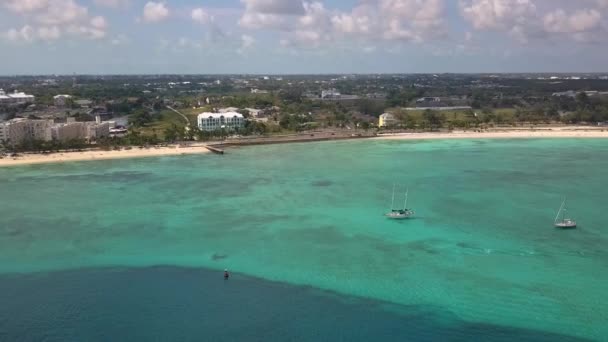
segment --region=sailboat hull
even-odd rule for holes
[[[414,212],[412,211],[407,211],[405,212],[393,212],[385,214],[386,217],[390,219],[397,220],[402,220],[411,218],[414,214]]]
[[[573,229],[577,228],[577,224],[572,222],[561,222],[555,224],[555,228],[564,229]]]

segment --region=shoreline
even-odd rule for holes
[[[608,138],[608,129],[602,129],[586,127],[564,126],[566,127],[540,127],[533,129],[499,129],[484,131],[420,132],[404,133],[386,133],[377,135],[344,133],[339,133],[334,135],[322,134],[307,134],[278,137],[268,137],[230,140],[219,142],[211,142],[204,144],[194,144],[185,146],[175,145],[142,149],[136,147],[114,151],[92,150],[77,152],[60,152],[49,154],[28,153],[15,157],[6,156],[0,160],[0,167],[69,162],[120,159],[187,155],[213,153],[207,147],[219,148],[277,144],[284,144],[329,141],[370,139],[374,140],[438,140],[461,139],[532,139],[555,138],[578,138],[582,139],[601,138]]]
[[[501,130],[477,132],[465,131],[441,132],[409,133],[399,133],[378,135],[374,140],[430,140],[434,139],[438,140],[455,139],[518,139],[553,138],[580,138],[584,139],[597,138],[608,138],[608,131],[600,130],[583,130],[561,129],[536,129],[534,130]]]
[[[40,164],[59,163],[102,160],[142,158],[168,156],[189,155],[211,153],[205,145],[195,145],[184,147],[177,145],[171,145],[166,147],[159,147],[143,149],[133,147],[132,149],[123,149],[115,151],[91,150],[79,152],[60,152],[48,154],[21,154],[16,158],[8,156],[0,159],[0,167]]]

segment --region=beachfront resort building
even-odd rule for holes
[[[7,93],[2,89],[0,89],[0,105],[11,105],[20,104],[33,103],[35,99],[34,95],[25,94],[24,92],[20,92],[16,91],[12,93]]]
[[[0,124],[0,141],[13,145],[18,145],[29,140],[50,140],[49,130],[52,125],[52,121],[44,120],[30,120],[22,118],[17,118],[1,123]]]
[[[100,122],[98,123],[87,123],[86,140],[91,141],[97,141],[99,138],[108,137],[110,136],[110,130],[111,122]]]
[[[91,141],[95,141],[100,138],[109,136],[110,132],[110,124],[107,122],[100,123],[90,122],[72,122],[55,124],[50,120],[32,120],[21,118],[17,118],[0,124],[0,140],[11,145],[20,145],[27,141],[38,140],[51,141],[49,140],[66,141],[74,139],[81,139]]]
[[[68,123],[56,124],[51,127],[50,132],[51,140],[63,141],[63,142],[71,140],[80,139],[90,141],[95,141],[100,138],[110,136],[110,124],[107,122],[99,123],[95,122],[70,122]]]
[[[223,129],[228,130],[233,130],[240,129],[244,127],[244,118],[242,114],[236,112],[214,113],[205,112],[198,115],[197,120],[199,128],[203,131],[214,131]]]
[[[397,125],[397,121],[394,115],[390,113],[385,113],[379,116],[379,127],[389,127]]]
[[[68,123],[57,124],[51,127],[51,140],[61,141],[65,142],[66,141],[84,138],[85,134],[86,127],[84,123],[78,122],[72,122]]]

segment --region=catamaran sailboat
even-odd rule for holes
[[[391,209],[391,211],[385,214],[386,217],[390,219],[407,219],[412,217],[415,213],[413,210],[407,209],[407,205],[409,189],[407,191],[406,189],[405,198],[403,209],[394,209],[395,195],[396,186],[394,186],[393,191]]]
[[[554,226],[557,228],[568,229],[572,229],[577,227],[577,224],[575,220],[568,218],[566,218],[566,211],[567,211],[565,206],[566,202],[565,198],[557,214],[554,222]],[[561,220],[560,217],[560,213],[561,215]]]

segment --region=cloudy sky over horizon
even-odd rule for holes
[[[103,73],[363,73],[438,72],[605,72],[608,48],[608,0],[280,0],[30,0],[0,0],[0,74]]]

